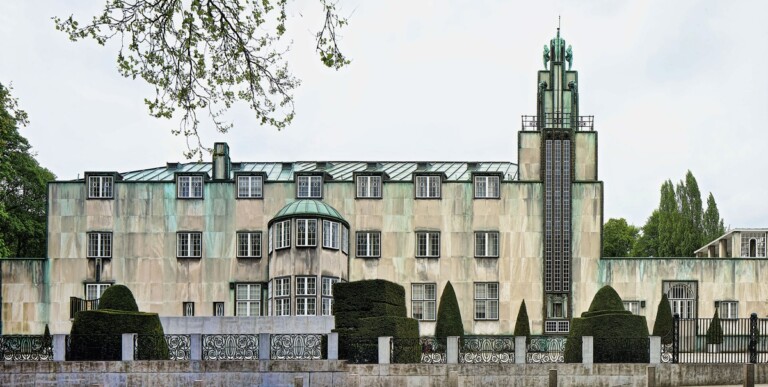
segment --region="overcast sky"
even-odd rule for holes
[[[536,113],[536,71],[542,68],[541,49],[555,34],[558,15],[562,15],[562,35],[574,50],[573,70],[579,70],[580,113],[594,116],[599,138],[599,178],[605,182],[605,217],[625,217],[632,223],[641,226],[658,203],[660,185],[666,178],[678,182],[689,168],[697,178],[703,195],[713,192],[727,227],[768,227],[768,147],[768,70],[766,1],[549,2],[388,0],[384,1],[339,0],[342,15],[350,15],[350,26],[342,31],[341,46],[353,63],[339,72],[325,68],[315,56],[313,36],[323,22],[316,0],[291,2],[288,27],[293,44],[290,59],[291,70],[303,83],[295,93],[297,115],[292,126],[282,131],[260,126],[246,108],[238,107],[229,115],[235,127],[226,135],[213,132],[207,119],[202,122],[204,142],[227,141],[234,161],[395,160],[517,161],[517,136],[521,116]],[[116,70],[116,45],[99,46],[92,41],[70,42],[64,34],[55,30],[51,17],[73,14],[84,22],[97,12],[103,1],[31,1],[0,1],[0,83],[14,85],[14,94],[31,117],[31,125],[22,131],[37,152],[39,162],[65,181],[92,170],[128,171],[164,165],[166,161],[183,161],[184,140],[169,133],[178,123],[149,117],[142,98],[153,96],[152,89],[141,81],[122,78]]]

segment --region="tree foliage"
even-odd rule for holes
[[[436,323],[435,336],[441,338],[452,336],[463,336],[464,329],[459,306],[453,287],[449,281],[444,289],[440,299],[438,310]]]
[[[636,244],[632,255],[637,256],[672,257],[681,257],[692,256],[696,250],[724,233],[723,221],[720,217],[713,195],[709,193],[706,212],[703,208],[701,194],[696,179],[689,170],[684,179],[674,186],[670,179],[666,181],[661,186],[659,207],[652,214],[642,228],[642,233]]]
[[[56,178],[50,171],[40,166],[35,159],[28,141],[19,132],[19,128],[28,125],[28,116],[23,110],[19,109],[17,100],[11,96],[10,89],[0,84],[0,257],[46,257],[46,206],[47,182]]]
[[[636,242],[639,232],[638,228],[632,225],[627,223],[626,219],[622,218],[617,219],[612,218],[607,221],[603,227],[603,257],[629,257]]]
[[[285,43],[287,0],[107,0],[103,10],[89,22],[82,24],[71,15],[66,18],[53,17],[57,29],[65,32],[72,41],[91,38],[101,45],[114,38],[121,43],[117,58],[118,70],[121,75],[134,79],[140,77],[155,88],[154,98],[144,98],[151,116],[170,119],[178,108],[181,112],[179,127],[171,132],[186,135],[188,148],[187,157],[202,156],[203,145],[198,132],[198,111],[207,111],[218,131],[225,132],[233,126],[221,116],[238,100],[247,103],[253,111],[258,122],[281,129],[290,124],[295,115],[292,91],[301,83],[290,73],[285,57],[291,43]],[[337,70],[350,62],[337,46],[337,30],[346,25],[348,20],[338,16],[333,0],[318,0],[325,11],[325,21],[316,36],[316,48],[322,63]],[[190,144],[190,139],[196,140],[197,144]]]

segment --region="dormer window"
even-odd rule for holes
[[[494,198],[500,198],[500,180],[499,176],[495,175],[478,175],[474,177],[474,197],[479,199]]]
[[[237,178],[237,198],[244,199],[263,198],[263,176],[257,175],[239,175]]]
[[[416,199],[433,198],[440,198],[441,192],[441,177],[437,175],[424,175],[420,176],[415,176]]]
[[[306,175],[302,176],[297,176],[297,198],[322,198],[322,181],[323,177],[318,175]]]
[[[370,175],[366,176],[356,176],[356,190],[358,198],[382,198],[382,189],[381,191],[382,183],[382,177],[378,175]]]
[[[177,198],[194,199],[198,199],[203,198],[203,177],[199,175],[179,175],[177,178]]]
[[[88,176],[88,199],[109,199],[113,198],[113,190],[114,176]]]

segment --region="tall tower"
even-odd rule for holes
[[[535,128],[539,135],[540,143],[536,146],[540,151],[538,178],[543,183],[543,261],[542,265],[543,303],[543,331],[549,334],[563,334],[569,331],[573,310],[573,274],[574,270],[572,212],[572,189],[576,156],[575,133],[583,129],[592,130],[592,117],[579,117],[578,90],[578,73],[570,70],[573,58],[572,50],[560,36],[560,28],[557,34],[543,50],[544,70],[538,71],[537,116],[523,118],[523,130]]]

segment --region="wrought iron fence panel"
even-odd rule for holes
[[[323,341],[325,335],[317,334],[272,334],[270,346],[271,348],[270,358],[277,360],[317,360],[323,358]]]
[[[53,360],[52,340],[51,336],[35,335],[4,335],[0,337],[0,360],[11,361],[48,361]]]
[[[427,337],[419,337],[419,344],[421,348],[421,363],[428,364],[443,364],[447,363],[447,338]]]
[[[527,345],[526,363],[560,363],[564,362],[564,351],[567,338],[560,336],[531,336]]]
[[[593,361],[596,363],[648,363],[650,355],[650,339],[647,337],[634,338],[612,337],[595,337],[593,340]]]
[[[514,363],[515,357],[514,336],[464,336],[459,338],[459,363]]]
[[[675,328],[673,346],[677,345],[677,362],[682,363],[748,363],[758,361],[762,358],[768,359],[768,355],[761,356],[761,351],[767,353],[768,345],[765,341],[768,337],[761,336],[761,329],[763,325],[768,329],[768,324],[756,318],[719,319],[720,329],[715,329],[712,318],[682,319],[676,318],[674,324]],[[675,354],[673,350],[673,363]]]
[[[374,364],[378,363],[378,338],[355,338],[347,343],[347,352],[346,356],[349,363],[356,364]]]
[[[258,335],[250,334],[213,334],[209,335],[202,335],[202,360],[258,360],[259,354],[259,342]]]
[[[171,360],[190,360],[190,354],[191,335],[179,334],[168,334],[164,335],[138,335],[134,336],[134,360],[166,359]],[[167,347],[167,357],[165,352]]]
[[[660,355],[660,359],[661,363],[672,363],[673,361],[673,343],[665,344],[662,343],[661,346],[660,350],[661,354]]]
[[[69,361],[118,361],[122,360],[122,339],[120,334],[79,334],[77,335],[67,335],[65,338],[65,359]]]

